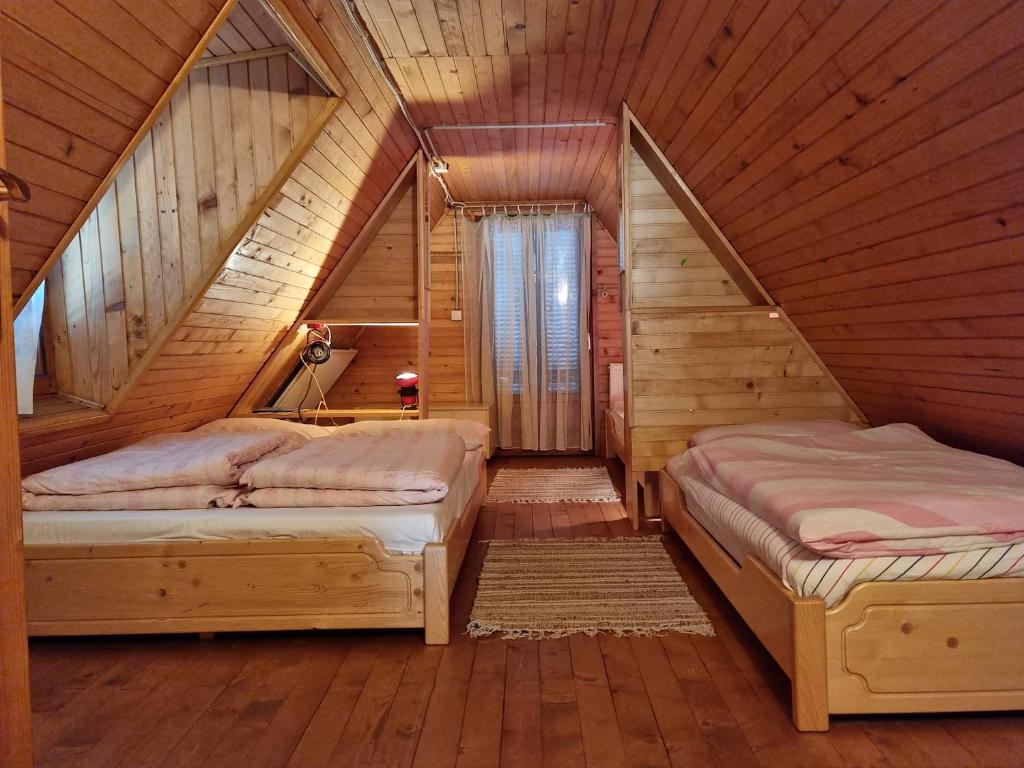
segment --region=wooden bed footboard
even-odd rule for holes
[[[749,557],[737,564],[688,511],[680,488],[665,470],[660,478],[663,525],[674,529],[791,680],[794,725],[801,731],[828,730],[829,714],[933,712],[1024,709],[1024,668],[1019,651],[1024,645],[1024,579],[1013,578],[964,581],[872,582],[855,586],[842,602],[828,610],[818,597],[799,597],[783,585],[780,578],[754,557]]]
[[[441,544],[429,544],[422,555],[395,555],[387,552],[377,538],[257,540],[150,543],[106,545],[25,546],[28,629],[31,636],[132,634],[277,630],[424,627],[428,644],[446,644],[449,637],[448,603],[486,490],[486,468],[482,465],[477,489]]]

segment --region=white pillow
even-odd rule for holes
[[[692,447],[731,437],[756,437],[760,436],[781,437],[822,437],[842,434],[863,429],[862,425],[836,420],[809,420],[805,421],[786,421],[766,422],[710,427],[695,434],[689,439]]]
[[[317,438],[329,436],[333,431],[321,426],[301,423],[283,419],[252,417],[218,419],[195,428],[192,432],[244,432],[277,431],[285,432],[305,438],[304,442]]]
[[[441,430],[453,432],[463,439],[467,450],[474,450],[486,445],[490,427],[481,423],[470,420],[439,418],[420,420],[361,421],[340,426],[333,432],[337,436],[368,436],[377,435],[396,430],[406,430],[411,434],[421,431],[434,430]]]

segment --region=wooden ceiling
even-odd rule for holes
[[[259,0],[237,0],[236,6],[232,9],[231,14],[218,28],[215,35],[209,42],[201,58],[207,58],[270,48],[290,44],[288,37],[271,17]]]
[[[3,0],[2,11],[3,87],[8,169],[30,184],[34,198],[29,204],[12,204],[10,214],[13,294],[17,300],[82,212],[162,97],[213,22],[226,0],[150,0],[146,2],[121,2],[86,0]]]
[[[607,3],[603,0],[502,2],[498,0],[471,0],[457,4],[401,0],[358,0],[357,6],[408,102],[417,125],[587,121],[607,121],[607,128],[507,130],[431,131],[438,149],[451,166],[449,182],[455,197],[462,200],[535,200],[580,199],[585,198],[601,162],[616,145],[615,122],[659,6],[658,0]]]
[[[357,0],[362,14],[421,125],[494,121],[615,119],[624,100],[747,263],[874,423],[908,419],[959,445],[1024,460],[1024,221],[1024,4],[1018,0],[856,0],[579,0]],[[451,164],[450,182],[456,198],[505,200],[585,196],[614,235],[618,219],[617,141],[612,129],[437,133],[439,147]]]

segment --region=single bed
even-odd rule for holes
[[[830,714],[1018,709],[1024,706],[1024,668],[1018,653],[1024,641],[1024,544],[1009,544],[949,554],[833,559],[808,550],[673,460],[660,474],[663,527],[676,531],[792,681],[793,721],[800,731],[827,730]]]
[[[29,632],[32,636],[308,629],[424,627],[427,644],[446,644],[449,637],[449,602],[487,486],[484,452],[469,450],[447,495],[441,502],[394,507],[262,508],[92,512],[25,512],[25,550]]]

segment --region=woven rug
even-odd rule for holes
[[[613,502],[621,499],[605,467],[536,469],[499,469],[490,485],[486,503],[510,502],[515,503],[589,502]]]
[[[500,632],[505,639],[530,638],[557,638],[579,633],[590,635],[605,632],[617,635],[650,635],[669,632],[715,635],[709,619],[691,595],[658,536],[613,538],[495,540],[489,544],[467,630],[474,638]]]

